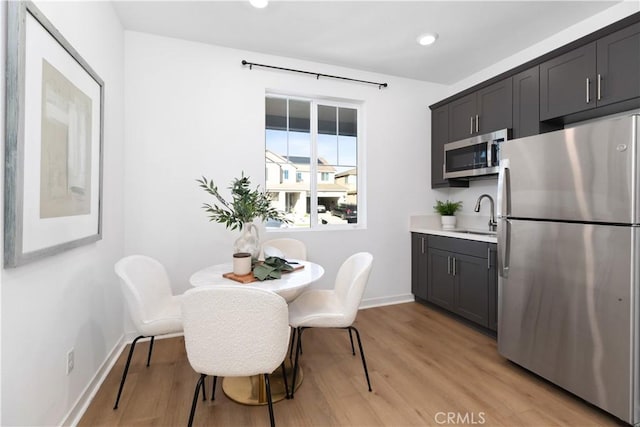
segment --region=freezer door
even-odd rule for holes
[[[499,307],[498,348],[501,355],[528,369],[628,422],[632,420],[632,376],[637,375],[633,367],[633,343],[631,338],[636,328],[632,323],[632,298],[637,298],[638,280],[633,271],[632,264],[634,232],[632,227],[510,220],[510,246],[507,277],[499,277]]]
[[[616,118],[554,132],[505,142],[501,146],[501,158],[509,160],[509,197],[510,210],[507,214],[512,217],[631,224],[639,224],[638,191],[639,187],[638,170],[637,136],[640,132],[638,115]]]

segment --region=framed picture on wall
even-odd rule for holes
[[[6,114],[4,228],[4,267],[14,267],[101,239],[102,183],[102,161],[104,82],[31,1],[9,1],[7,5],[7,105]]]

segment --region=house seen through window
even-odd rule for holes
[[[322,100],[267,95],[265,101],[266,113],[265,149],[266,190],[274,207],[285,212],[291,224],[267,222],[267,228],[278,228],[282,226],[298,228],[315,228],[338,224],[358,224],[358,130],[359,106]]]

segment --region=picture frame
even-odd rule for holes
[[[34,4],[29,1],[9,1],[7,5],[6,122],[4,210],[4,268],[12,268],[100,240],[102,236],[102,178],[104,118],[104,82],[98,75]]]

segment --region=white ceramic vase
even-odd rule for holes
[[[234,246],[234,253],[246,252],[251,254],[252,259],[257,259],[260,254],[260,246],[259,235],[257,227],[252,223],[244,223],[243,226],[240,237],[235,241]]]
[[[441,218],[442,229],[444,230],[448,230],[455,229],[456,225],[456,216],[454,215],[442,215]]]

